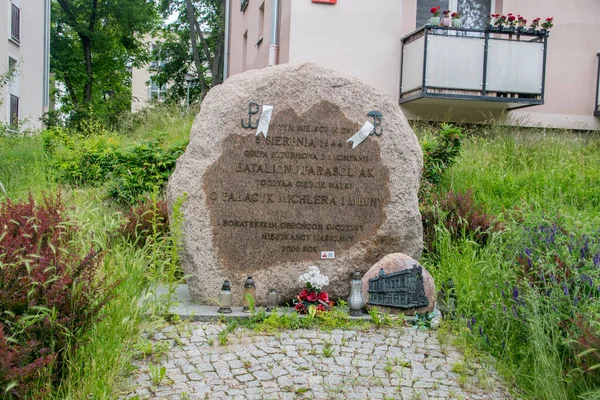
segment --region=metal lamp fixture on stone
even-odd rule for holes
[[[219,306],[218,313],[232,313],[231,304],[232,306],[232,294],[229,280],[225,280],[222,286],[221,291],[218,296],[218,302]]]
[[[348,303],[350,311],[349,312],[350,316],[359,317],[363,315],[362,308],[364,307],[365,303],[362,296],[362,278],[360,272],[355,272],[352,274],[351,287],[351,292]]]
[[[255,284],[253,279],[249,276],[246,280],[244,286],[243,306],[242,312],[250,312],[249,302],[248,300],[248,296],[251,296],[254,301],[256,298],[256,289]]]
[[[266,311],[269,312],[273,311],[278,305],[278,299],[279,295],[277,290],[275,289],[269,289],[267,296],[267,306]]]

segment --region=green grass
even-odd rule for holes
[[[482,137],[472,136],[464,141],[462,154],[456,165],[451,169],[444,179],[443,186],[445,190],[450,189],[465,191],[472,186],[477,199],[483,203],[489,211],[498,214],[505,210],[524,206],[552,213],[579,216],[582,211],[597,219],[600,206],[600,140],[599,135],[573,133],[566,131],[548,133],[538,130],[531,130],[495,136]]]
[[[9,198],[13,200],[18,200],[26,198],[30,190],[37,197],[43,190],[51,191],[56,189],[56,185],[47,181],[47,164],[39,136],[14,137],[10,136],[0,137],[0,181],[3,185]],[[5,195],[0,188],[0,199],[4,199]]]
[[[470,345],[495,356],[499,362],[497,367],[509,382],[515,382],[519,397],[531,399],[555,399],[600,398],[600,385],[595,376],[578,366],[576,353],[581,350],[565,334],[565,324],[569,323],[569,316],[553,310],[553,305],[527,286],[527,278],[516,259],[517,253],[532,245],[523,226],[536,226],[553,221],[568,235],[579,238],[586,233],[597,241],[600,224],[600,136],[562,131],[547,132],[537,129],[519,131],[496,127],[489,127],[476,132],[464,140],[461,155],[454,166],[447,172],[436,191],[441,194],[450,190],[462,192],[472,189],[476,200],[501,221],[501,229],[492,236],[487,246],[481,246],[468,236],[456,240],[441,226],[436,227],[436,255],[427,255],[421,260],[439,283],[451,278],[456,286],[459,318],[454,322],[455,329]],[[582,312],[589,321],[600,319],[600,305],[592,303],[579,310],[572,306],[573,312]],[[516,284],[520,288],[519,301],[512,301],[511,294]],[[558,283],[561,300],[573,305],[573,297],[563,296]],[[550,262],[546,267],[560,272],[559,263]],[[517,306],[518,318],[513,317],[511,303]],[[472,331],[465,325],[473,317]],[[500,297],[502,289],[509,299]],[[507,312],[502,310],[503,304],[508,304]],[[574,255],[572,263],[578,262]]]
[[[507,128],[483,128],[464,140],[461,156],[444,177],[438,191],[473,189],[476,200],[485,206],[486,211],[499,217],[503,230],[494,234],[487,246],[480,246],[467,236],[455,241],[439,226],[436,242],[437,256],[421,260],[439,283],[451,277],[456,285],[459,314],[466,318],[474,315],[485,336],[465,328],[465,319],[456,320],[455,327],[465,342],[481,351],[494,355],[499,361],[498,367],[510,383],[515,382],[520,397],[535,399],[574,399],[586,392],[598,392],[598,386],[580,371],[563,369],[568,347],[555,320],[548,318],[548,310],[532,297],[527,297],[530,323],[524,326],[517,320],[503,316],[497,285],[516,284],[522,278],[514,268],[515,244],[522,244],[522,226],[549,218],[560,220],[565,229],[573,233],[592,232],[600,227],[600,139],[597,135],[535,130],[514,131]],[[149,321],[165,319],[164,308],[156,298],[145,309],[139,301],[156,282],[174,283],[178,277],[176,248],[172,241],[150,240],[144,248],[123,241],[118,232],[123,217],[115,204],[106,202],[106,186],[73,188],[68,186],[59,187],[49,180],[48,160],[38,136],[28,137],[0,137],[0,179],[12,200],[24,199],[30,190],[37,199],[43,191],[61,191],[64,200],[80,227],[75,241],[104,251],[103,275],[120,282],[115,297],[103,311],[103,319],[84,337],[70,365],[68,379],[50,396],[57,399],[116,398],[126,393],[125,379],[132,370],[130,360],[140,352],[139,333]],[[165,108],[147,114],[144,120],[124,119],[114,138],[120,149],[162,135],[166,146],[187,140],[194,113],[187,115],[175,108]],[[314,320],[293,315],[261,314],[259,310],[251,328],[272,331],[305,327],[330,329],[347,327],[357,329],[362,326],[336,311]],[[376,325],[397,326],[389,317],[376,315]],[[600,310],[591,305],[587,315],[600,317]],[[222,345],[228,341],[223,333]],[[158,370],[156,379],[162,379]],[[489,334],[489,343],[484,339]]]

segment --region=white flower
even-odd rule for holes
[[[315,266],[310,266],[307,271],[303,274],[299,276],[299,282],[305,285],[309,284],[313,288],[317,290],[321,290],[321,289],[329,284],[329,278],[323,274],[321,274],[319,269]]]

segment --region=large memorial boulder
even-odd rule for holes
[[[422,153],[416,137],[396,103],[382,91],[363,81],[310,63],[294,65],[284,65],[251,71],[231,77],[209,92],[193,125],[190,142],[168,184],[168,200],[171,208],[178,198],[183,198],[181,260],[192,299],[205,304],[215,300],[224,280],[231,280],[234,302],[241,303],[244,280],[251,275],[256,283],[257,301],[263,303],[268,289],[277,288],[283,301],[293,299],[303,287],[297,277],[311,265],[317,265],[332,283],[325,288],[333,298],[349,296],[350,273],[356,271],[365,272],[384,255],[398,251],[418,258],[422,248],[422,229],[417,197],[422,165]],[[374,133],[353,149],[348,139],[356,134],[367,121],[377,125]],[[257,122],[268,105],[273,107],[267,136],[257,134]]]

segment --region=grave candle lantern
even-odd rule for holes
[[[349,312],[350,316],[358,317],[363,315],[362,309],[365,305],[364,301],[362,297],[362,285],[361,276],[360,272],[355,272],[352,274],[351,287],[351,292],[348,303],[350,311]]]
[[[249,276],[246,280],[244,286],[243,306],[243,312],[250,312],[249,302],[248,300],[248,296],[251,296],[254,301],[256,298],[256,289],[255,284],[252,278],[252,277]]]
[[[225,280],[222,286],[221,291],[218,296],[218,303],[220,307],[218,310],[218,313],[231,313],[232,311],[231,307],[232,303],[232,294],[229,280]]]
[[[278,306],[278,293],[276,289],[269,289],[267,296],[267,307],[266,312],[270,312]]]

